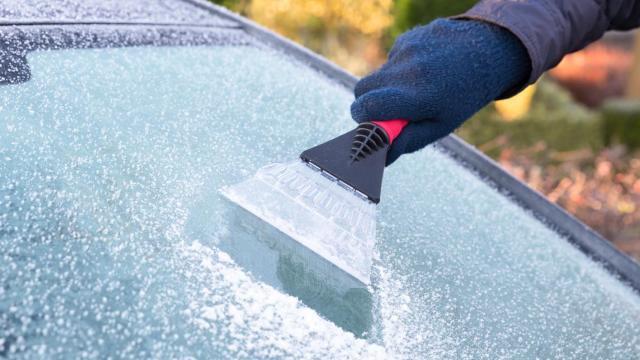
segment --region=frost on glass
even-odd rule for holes
[[[139,48],[39,51],[27,55],[32,77],[21,85],[0,85],[0,356],[19,358],[222,358],[404,358],[491,359],[504,358],[631,359],[640,354],[640,303],[636,294],[545,226],[442,153],[432,149],[404,157],[387,170],[377,217],[377,243],[369,301],[339,300],[312,277],[299,275],[297,254],[259,252],[263,232],[245,221],[218,192],[219,188],[249,179],[263,165],[296,159],[300,151],[353,128],[349,113],[351,94],[317,74],[276,54],[250,47]],[[368,330],[358,338],[346,329],[363,320]],[[334,304],[355,304],[364,312],[332,311]]]
[[[172,23],[202,24],[220,26],[237,26],[234,22],[221,18],[203,9],[181,0],[2,0],[0,4],[0,22],[36,22],[40,21],[53,22],[121,22]]]

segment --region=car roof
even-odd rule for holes
[[[76,24],[80,23],[105,24],[150,24],[173,25],[189,25],[223,27],[239,26],[237,22],[217,15],[206,9],[183,1],[151,0],[120,1],[114,0],[49,0],[45,1],[23,0],[3,0],[0,4],[0,24]]]
[[[24,0],[5,0],[0,3],[0,27],[6,26],[15,27],[38,25],[74,25],[81,24],[92,25],[137,25],[183,27],[201,27],[215,29],[238,29],[249,35],[258,42],[274,48],[321,72],[331,79],[349,89],[355,86],[357,78],[320,56],[249,20],[204,0],[143,0],[127,1],[105,0],[52,0],[46,1]],[[456,136],[451,135],[437,142],[437,146],[481,178],[495,186],[541,221],[565,237],[579,249],[601,264],[635,289],[640,291],[640,265],[614,247],[611,243],[561,208],[550,202],[542,195],[508,173],[495,162]]]

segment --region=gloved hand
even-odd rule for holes
[[[351,107],[351,113],[354,120],[360,122],[379,120],[404,119],[411,121],[393,144],[388,154],[387,166],[403,154],[413,152],[451,133],[467,119],[487,104],[507,91],[525,83],[531,71],[530,60],[527,51],[518,38],[507,30],[496,25],[474,20],[460,20],[438,19],[425,26],[418,27],[400,36],[389,53],[388,60],[380,69],[360,80],[355,87],[355,100]]]

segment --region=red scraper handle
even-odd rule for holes
[[[394,140],[398,137],[404,128],[409,122],[408,120],[398,119],[392,119],[394,120],[380,121],[373,121],[371,122],[379,126],[384,129],[387,134],[389,138],[389,144],[392,144]]]

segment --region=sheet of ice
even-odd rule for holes
[[[36,22],[40,21],[55,22],[66,22],[70,21],[83,22],[140,22],[202,24],[220,26],[236,26],[236,23],[212,14],[205,10],[182,1],[176,0],[2,0],[0,4],[0,22]]]
[[[365,285],[369,285],[375,241],[375,204],[361,199],[314,171],[299,160],[283,164],[271,164],[262,168],[252,177],[240,183],[222,188],[222,193],[228,198],[275,227],[345,272],[348,277],[353,277]]]
[[[640,303],[637,295],[554,233],[445,155],[431,149],[401,159],[387,171],[378,216],[377,252],[372,275],[373,307],[371,333],[366,340],[356,338],[292,298],[248,273],[217,247],[220,239],[232,237],[240,230],[224,216],[229,206],[217,189],[249,178],[264,164],[293,160],[302,150],[350,129],[350,94],[314,72],[273,53],[249,47],[141,48],[45,51],[28,54],[32,77],[27,83],[0,87],[0,355],[21,358],[103,358],[115,354],[123,358],[293,358],[406,358],[495,359],[499,358],[632,359],[640,352]]]

